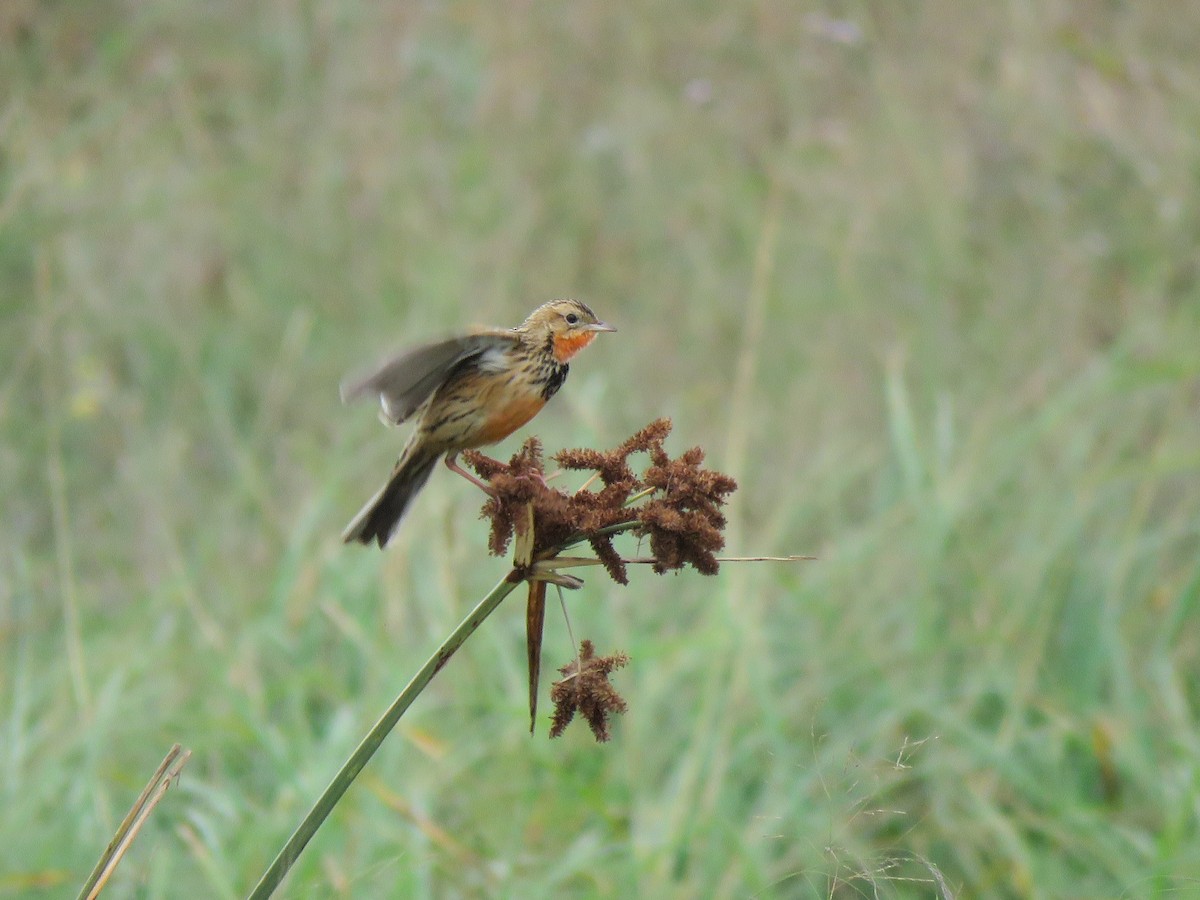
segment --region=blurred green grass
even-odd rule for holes
[[[960,897],[1186,896],[1200,877],[1197,827],[1200,547],[1200,67],[1193,49],[1200,17],[1193,7],[919,3],[890,11],[864,4],[655,4],[617,14],[597,3],[512,8],[482,4],[13,2],[0,7],[0,326],[0,896],[58,896],[81,882],[133,797],[174,740],[195,754],[121,869],[113,896],[239,896],[251,886],[336,767],[434,644],[505,568],[484,552],[475,494],[452,478],[436,478],[386,555],[340,546],[339,529],[384,476],[400,444],[365,411],[337,405],[338,379],[387,348],[471,322],[513,323],[548,296],[579,295],[621,330],[579,359],[567,388],[535,425],[548,446],[611,445],[659,414],[676,419],[675,446],[701,444],[743,483],[731,508],[731,552],[816,552],[821,561],[792,567],[727,567],[717,579],[639,575],[622,591],[595,577],[571,602],[575,631],[634,659],[617,678],[632,707],[603,749],[579,732],[553,743],[525,733],[521,616],[505,608],[434,683],[297,865],[287,896],[937,897],[939,876]],[[546,667],[571,655],[561,617],[550,616]]]

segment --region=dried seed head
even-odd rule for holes
[[[560,736],[578,711],[587,722],[597,741],[604,742],[610,739],[609,716],[627,712],[627,704],[609,682],[610,673],[628,664],[628,657],[622,653],[596,658],[593,642],[585,639],[581,644],[579,657],[558,669],[565,678],[552,684],[550,697],[555,706],[550,734],[551,738]]]

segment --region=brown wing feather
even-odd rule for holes
[[[379,396],[386,419],[396,424],[403,422],[442,384],[457,367],[480,356],[489,349],[506,347],[519,338],[505,331],[462,336],[413,348],[384,362],[366,375],[344,382],[341,387],[341,398],[344,403],[350,403],[367,396]]]

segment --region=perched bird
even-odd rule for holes
[[[379,396],[384,422],[395,425],[415,416],[417,425],[386,484],[352,520],[343,533],[343,542],[377,543],[382,548],[389,542],[414,495],[426,482],[439,457],[445,456],[446,466],[488,491],[488,486],[456,464],[458,452],[497,443],[531,420],[566,381],[569,361],[601,332],[615,332],[580,301],[562,298],[538,307],[516,328],[483,330],[415,348],[390,360],[365,377],[342,385],[343,403],[372,395]]]

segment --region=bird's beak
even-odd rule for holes
[[[589,325],[588,330],[595,332],[616,332],[617,330],[615,327],[603,322],[597,322]]]

